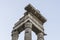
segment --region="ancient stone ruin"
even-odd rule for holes
[[[25,33],[24,40],[32,40],[32,36],[31,38],[32,34],[31,36],[31,31],[35,32],[37,36],[37,40],[44,40],[44,35],[47,35],[44,33],[44,29],[43,25],[46,21],[46,19],[42,16],[40,12],[34,8],[31,4],[27,5],[25,8],[26,12],[25,12],[23,17],[19,19],[20,20],[16,23],[15,24],[12,31],[12,40],[18,40],[19,35],[24,29],[25,31]]]

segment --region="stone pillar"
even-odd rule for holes
[[[13,31],[12,34],[12,40],[18,40],[18,35],[19,37],[18,32],[19,31]]]
[[[31,30],[32,28],[32,23],[31,22],[27,22],[26,24],[25,22],[25,40],[31,40],[32,38]]]
[[[38,33],[37,36],[37,40],[44,40],[44,35],[41,31],[41,33]]]

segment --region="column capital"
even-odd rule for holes
[[[30,22],[26,22],[25,24],[25,28],[32,28],[32,23]]]
[[[12,36],[17,34],[18,36],[19,32],[17,30],[16,31],[12,31]]]

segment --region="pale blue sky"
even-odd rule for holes
[[[37,9],[40,10],[41,14],[47,19],[47,21],[44,25],[45,31],[46,34],[47,32],[47,36],[45,36],[45,40],[60,40],[60,0],[0,0],[0,40],[11,40],[11,32],[14,25],[21,17],[22,15],[23,17],[24,11],[25,13],[24,7],[30,3],[31,4]],[[23,40],[22,36],[23,37],[24,36],[24,32],[23,32],[19,35],[19,37],[20,35],[19,40]],[[36,35],[33,35],[33,40],[36,40]],[[33,32],[33,34],[34,34],[34,33]]]

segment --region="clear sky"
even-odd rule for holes
[[[38,9],[41,13],[47,20],[48,21],[44,24],[45,32],[47,35],[46,37],[45,35],[45,40],[60,40],[60,0],[0,0],[0,40],[11,40],[11,34],[12,28],[13,28],[15,23],[23,16],[24,12],[25,12],[24,7],[30,3],[31,4],[37,9]],[[23,36],[24,36],[24,32],[23,32],[19,35],[19,39],[17,40],[23,40],[24,39]],[[36,35],[33,33],[32,32],[33,38],[31,39],[36,40]],[[33,34],[34,34],[34,35],[33,36]]]

